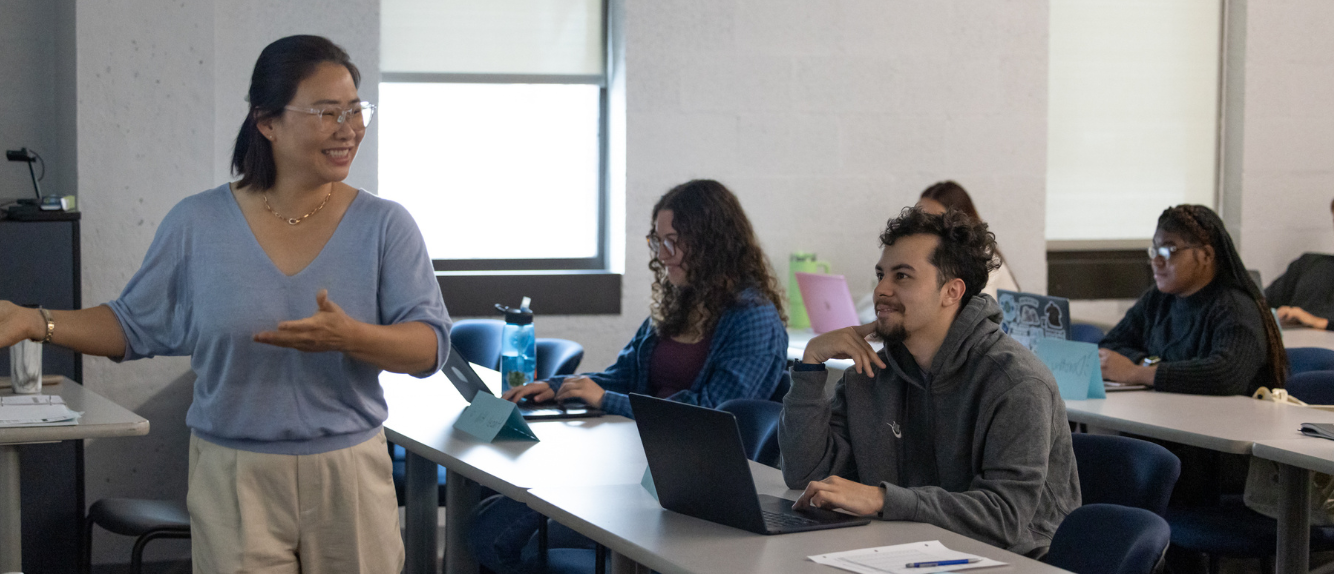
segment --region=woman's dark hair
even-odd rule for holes
[[[667,281],[667,269],[655,255],[648,266],[654,274],[651,311],[659,336],[669,337],[691,332],[696,322],[702,320],[701,334],[710,333],[726,310],[735,304],[742,290],[753,288],[776,307],[782,321],[786,323],[781,292],[774,273],[760,246],[751,224],[734,194],[719,182],[711,180],[693,180],[675,187],[662,196],[652,210],[652,222],[663,209],[673,211],[672,226],[678,234],[677,244],[684,247],[683,265],[687,275],[687,285],[678,288]]]
[[[275,184],[277,176],[271,142],[256,128],[259,121],[281,115],[294,96],[300,83],[314,73],[320,63],[331,62],[346,67],[351,75],[355,86],[359,86],[360,76],[357,68],[343,49],[324,37],[308,35],[294,35],[273,42],[263,49],[255,65],[247,98],[250,107],[236,139],[232,161],[232,170],[241,177],[237,187],[261,191],[269,189]]]
[[[1166,209],[1159,217],[1157,227],[1159,231],[1176,234],[1189,243],[1212,246],[1215,253],[1215,280],[1222,285],[1240,289],[1249,295],[1258,309],[1265,331],[1267,343],[1268,367],[1272,370],[1273,388],[1283,387],[1287,376],[1288,362],[1280,331],[1261,290],[1250,277],[1220,217],[1209,208],[1201,205],[1183,204]]]
[[[934,184],[925,189],[920,196],[921,199],[931,199],[941,204],[947,209],[956,209],[976,219],[981,219],[969,195],[961,185],[951,180],[946,180]]]
[[[891,219],[879,239],[882,248],[892,245],[899,239],[913,235],[924,234],[939,237],[939,244],[927,260],[938,269],[938,288],[954,278],[964,280],[965,294],[959,303],[962,308],[986,286],[990,273],[1000,266],[995,254],[996,246],[994,234],[989,231],[986,223],[958,209],[951,208],[941,215],[930,214],[918,207],[906,207],[896,219]]]

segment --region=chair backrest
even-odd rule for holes
[[[1043,561],[1051,565],[1080,574],[1150,574],[1162,558],[1171,538],[1170,527],[1162,517],[1146,510],[1110,504],[1093,504],[1080,507],[1069,514],[1057,529],[1048,552]]]
[[[778,466],[779,452],[777,437],[777,428],[782,409],[781,403],[760,399],[733,399],[720,404],[717,409],[734,414],[741,433],[743,445],[748,459],[770,466]]]
[[[791,374],[788,370],[784,369],[781,375],[778,383],[773,394],[769,398],[770,401],[781,403],[788,392],[790,391],[792,384]]]
[[[1072,340],[1096,344],[1100,343],[1105,334],[1101,328],[1091,324],[1085,323],[1077,323],[1072,323]]]
[[[1334,405],[1334,370],[1322,370],[1297,373],[1288,378],[1285,387],[1290,395],[1304,402],[1314,405]]]
[[[574,374],[578,368],[584,353],[584,348],[577,342],[570,340],[554,338],[536,338],[536,355],[535,380],[547,380],[554,376]]]
[[[493,369],[498,369],[501,350],[501,339],[505,323],[499,320],[485,319],[469,319],[455,322],[450,331],[450,341],[453,349],[462,354],[469,362]]]
[[[1290,365],[1290,373],[1294,375],[1305,372],[1334,370],[1334,350],[1316,347],[1297,347],[1286,349]]]
[[[1074,451],[1079,475],[1082,501],[1086,504],[1113,504],[1144,509],[1160,516],[1164,515],[1170,496],[1180,472],[1181,464],[1178,457],[1162,446],[1146,441],[1127,437],[1078,433],[1072,435]]]

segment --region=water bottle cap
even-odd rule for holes
[[[495,304],[496,309],[505,316],[505,323],[519,325],[527,325],[533,323],[533,314],[531,310],[523,307],[517,309],[499,304]]]

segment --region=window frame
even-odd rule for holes
[[[596,234],[597,252],[592,258],[535,258],[451,259],[432,259],[433,268],[438,273],[464,272],[470,274],[481,272],[495,272],[502,275],[531,271],[567,271],[581,273],[592,271],[609,272],[611,268],[609,228],[610,222],[609,121],[609,98],[608,79],[612,47],[609,42],[609,0],[602,0],[601,5],[601,43],[603,51],[602,74],[547,74],[382,72],[379,83],[480,84],[536,84],[595,85],[599,87],[597,220],[599,225]]]

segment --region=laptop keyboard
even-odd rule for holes
[[[792,514],[762,510],[763,517],[766,524],[770,529],[776,529],[784,527],[800,527],[823,524],[820,521]]]

